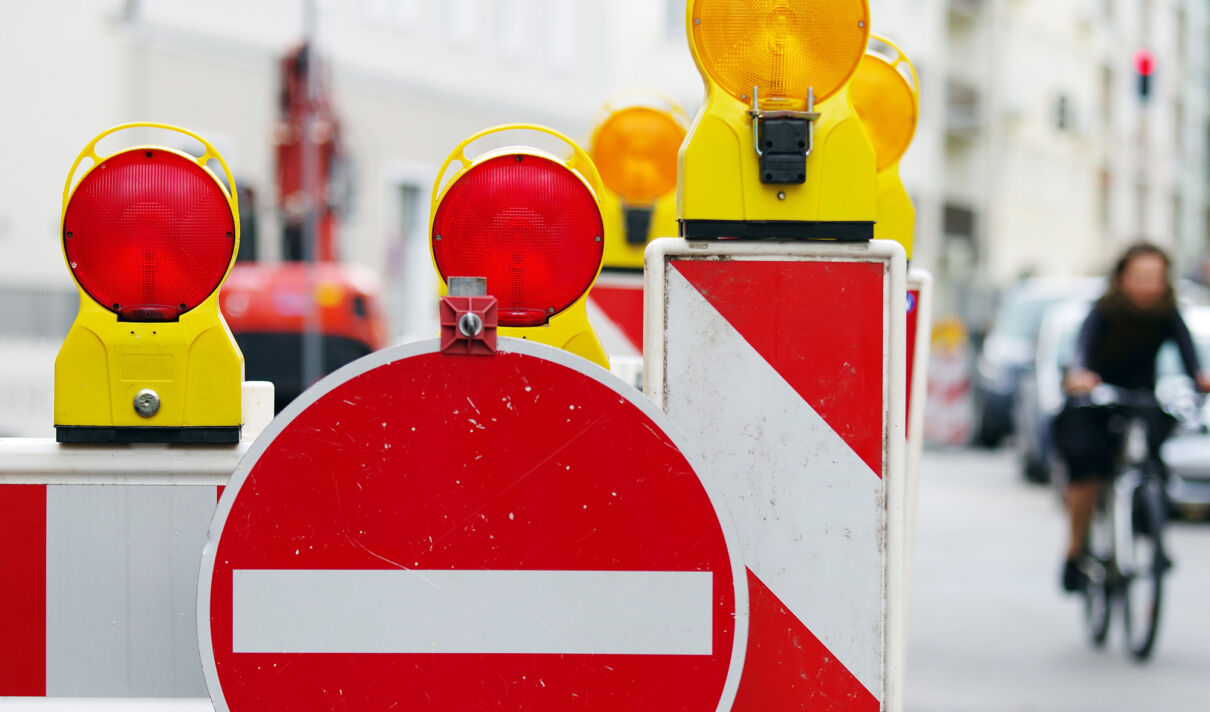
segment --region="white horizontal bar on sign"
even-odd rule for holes
[[[709,572],[478,570],[235,570],[233,586],[233,647],[235,653],[350,653],[712,655],[713,574]]]
[[[0,702],[0,707],[6,712],[214,712],[211,700],[204,698],[83,698],[9,697]]]
[[[234,445],[108,444],[101,445],[60,444],[49,438],[0,438],[0,484],[87,485],[225,485],[242,457],[252,443],[249,439]]]

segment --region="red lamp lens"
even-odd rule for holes
[[[499,300],[499,324],[507,326],[532,326],[546,323],[550,316],[568,308],[589,288],[599,268],[603,253],[603,221],[595,198],[579,177],[566,167],[549,159],[527,155],[509,155],[490,159],[470,169],[451,186],[437,210],[433,226],[433,252],[441,276],[486,276],[488,293]]]
[[[168,150],[134,149],[111,156],[91,170],[74,189],[63,219],[63,241],[70,268],[83,289],[100,304],[130,321],[170,321],[199,305],[218,288],[231,260],[235,245],[233,215],[224,193],[212,175],[194,161]]]

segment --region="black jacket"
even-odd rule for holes
[[[1153,390],[1156,384],[1156,357],[1163,343],[1171,339],[1176,342],[1186,371],[1194,379],[1200,370],[1199,360],[1190,333],[1173,300],[1156,310],[1144,311],[1131,307],[1121,295],[1110,294],[1097,302],[1084,322],[1079,334],[1077,348],[1071,366],[1096,372],[1105,383],[1126,389]]]

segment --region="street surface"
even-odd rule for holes
[[[1058,578],[1065,532],[1060,501],[1052,488],[1027,485],[1020,477],[1012,449],[994,451],[926,451],[921,476],[905,694],[905,712],[1147,712],[1173,710],[1210,710],[1210,522],[1176,522],[1169,530],[1168,542],[1177,566],[1167,580],[1159,639],[1152,660],[1142,664],[1132,662],[1124,651],[1119,613],[1115,611],[1112,636],[1103,650],[1094,650],[1084,636],[1081,599],[1061,593]]]

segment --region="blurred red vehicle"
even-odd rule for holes
[[[338,220],[350,197],[339,123],[321,86],[317,61],[305,44],[282,60],[281,118],[276,130],[278,207],[283,223],[282,262],[273,264],[256,261],[255,198],[250,192],[240,196],[246,225],[242,227],[241,254],[219,297],[222,311],[245,357],[245,379],[274,382],[276,407],[279,411],[320,377],[387,344],[387,323],[377,278],[369,269],[339,262]],[[308,326],[313,327],[319,343],[317,373],[304,374],[304,351]],[[314,196],[307,198],[305,169],[305,151],[312,151]],[[307,218],[313,220],[311,245],[307,239]],[[302,140],[306,126],[311,126],[309,143]]]

